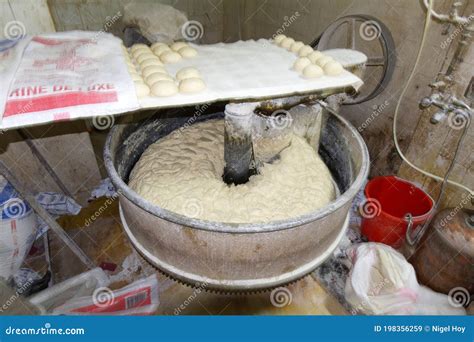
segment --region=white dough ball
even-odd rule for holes
[[[323,68],[325,74],[331,76],[336,76],[342,73],[343,69],[342,64],[336,61],[330,61],[326,63]]]
[[[320,66],[320,67],[324,67],[325,64],[329,62],[334,61],[334,59],[333,58],[329,56],[323,55],[321,58],[317,59],[316,64]]]
[[[143,69],[149,66],[162,66],[163,64],[158,57],[154,56],[154,59],[148,59],[140,63],[140,68]]]
[[[145,44],[144,44],[138,43],[140,44],[135,44],[131,46],[130,50],[133,52],[140,49],[148,49],[148,46]]]
[[[174,81],[166,80],[161,80],[163,81],[158,81],[154,83],[151,89],[152,94],[155,96],[161,97],[165,97],[172,96],[178,93],[178,88],[176,85]]]
[[[158,56],[164,52],[167,51],[173,51],[166,45],[161,45],[157,47],[152,49],[153,53]]]
[[[142,55],[147,54],[153,53],[152,52],[151,50],[147,48],[148,49],[140,49],[133,52],[132,53],[133,57],[136,59]]]
[[[164,67],[155,65],[156,66],[149,66],[142,69],[142,74],[145,78],[155,73],[162,73],[167,74],[167,72],[165,68]]]
[[[152,86],[156,83],[156,82],[165,80],[174,81],[174,80],[170,75],[162,73],[155,73],[150,75],[145,79],[148,84]]]
[[[138,63],[141,63],[147,60],[151,59],[155,59],[157,58],[154,54],[150,52],[150,53],[143,54],[137,57],[136,59]]]
[[[273,42],[276,44],[280,44],[282,40],[286,38],[286,36],[282,34],[280,34],[276,35],[273,39]]]
[[[160,46],[164,46],[168,47],[169,46],[165,43],[161,42],[155,42],[157,43],[153,43],[150,47],[152,50]]]
[[[294,39],[288,37],[286,38],[285,38],[281,41],[280,46],[285,49],[290,49],[291,45],[295,42]]]
[[[182,59],[181,55],[179,53],[172,51],[165,51],[167,52],[163,52],[160,56],[160,60],[164,63],[175,63]]]
[[[205,84],[201,78],[188,78],[181,81],[180,80],[179,87],[179,91],[182,93],[190,94],[199,92],[205,89],[206,85]]]
[[[140,98],[145,97],[150,94],[150,88],[142,81],[136,81],[134,82],[137,95]]]
[[[311,60],[312,63],[316,63],[316,62],[319,58],[323,57],[323,54],[319,51],[315,50],[306,56],[307,57]]]
[[[290,47],[290,51],[296,53],[304,46],[304,43],[300,41],[296,42],[294,42]]]
[[[306,57],[311,53],[314,51],[312,47],[308,45],[305,45],[298,50],[298,55],[301,57]]]
[[[199,70],[193,67],[187,67],[178,71],[176,75],[177,80],[181,81],[181,80],[189,78],[198,78],[201,76]]]
[[[182,48],[178,51],[180,55],[184,58],[191,58],[196,56],[197,54],[197,50],[191,47],[187,46]]]
[[[184,42],[176,42],[172,44],[171,44],[170,48],[172,48],[170,49],[176,52],[178,52],[181,48],[189,46],[188,45],[188,44]]]
[[[307,66],[311,64],[311,61],[306,57],[297,58],[293,65],[293,69],[298,72],[300,72]]]
[[[306,78],[315,78],[320,77],[324,75],[323,69],[317,65],[311,64],[310,64],[303,69],[303,76]]]

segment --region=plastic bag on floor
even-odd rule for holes
[[[46,289],[33,295],[28,298],[32,304],[41,309],[42,313],[50,313],[57,307],[62,305],[68,301],[81,297],[91,295],[95,289],[104,287],[110,284],[109,276],[100,268],[95,268],[93,269],[75,276]]]
[[[110,179],[111,178],[106,178],[101,180],[100,184],[94,189],[93,190],[89,199],[88,200],[89,202],[99,198],[102,197],[113,198],[117,198],[118,194],[115,188]]]
[[[406,260],[403,255],[387,245],[376,243],[365,243],[353,247],[347,251],[352,263],[352,268],[346,283],[345,292],[346,299],[353,307],[353,314],[398,315],[465,315],[465,309],[451,305],[448,296],[438,293],[418,284],[414,268]]]
[[[77,215],[81,211],[82,207],[73,199],[65,195],[59,193],[49,192],[42,192],[36,195],[37,202],[54,218],[66,215]],[[41,237],[49,228],[46,222],[45,222],[38,216],[38,225],[36,238]]]

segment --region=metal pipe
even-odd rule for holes
[[[436,18],[438,20],[445,22],[447,22],[458,25],[469,25],[471,20],[470,21],[470,17],[464,17],[459,15],[458,6],[459,8],[462,4],[459,2],[455,1],[453,4],[449,14],[448,15],[444,14],[440,14],[435,11],[431,9],[430,13],[432,17]],[[427,10],[429,10],[429,0],[423,0],[424,5]],[[433,1],[435,0],[430,0]]]
[[[449,77],[456,71],[458,66],[462,63],[467,52],[472,37],[470,32],[464,31],[466,32],[463,32],[460,40],[457,45],[456,49],[448,67],[445,76]]]
[[[256,105],[252,103],[246,104],[228,104],[225,108],[225,116],[224,151],[225,167],[223,177],[224,181],[228,184],[243,184],[247,182],[251,174],[250,170],[252,165],[253,155],[251,130],[252,126],[252,117]]]
[[[23,130],[18,130],[18,134],[23,138],[33,154],[38,159],[41,164],[56,183],[63,193],[71,198],[75,198],[73,196],[67,188],[59,177],[55,172],[46,159],[37,148],[32,141]]]

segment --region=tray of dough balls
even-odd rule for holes
[[[358,77],[344,69],[341,64],[329,56],[302,43],[281,35],[276,37],[272,41],[264,39],[243,41],[227,44],[198,45],[184,42],[177,42],[169,44],[155,43],[150,46],[139,44],[134,45],[124,51],[129,72],[134,82],[141,108],[162,107],[202,103],[223,100],[256,99],[313,93],[323,90],[353,87],[356,91],[363,83]]]

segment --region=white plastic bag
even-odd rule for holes
[[[89,296],[98,288],[103,288],[110,284],[110,277],[99,267],[93,269],[75,276],[55,285],[35,294],[29,298],[30,302],[40,309],[45,313],[50,313],[57,307],[62,305],[66,302],[85,296]]]
[[[37,218],[35,214],[28,204],[20,198],[18,192],[0,175],[0,277],[8,281],[19,270],[35,239],[36,233]]]
[[[348,250],[348,254],[352,262],[352,268],[346,283],[345,292],[346,299],[353,307],[353,313],[401,315],[465,315],[464,308],[454,307],[449,303],[448,296],[438,293],[418,284],[414,268],[406,260],[403,255],[387,245],[376,243],[363,243]]]

